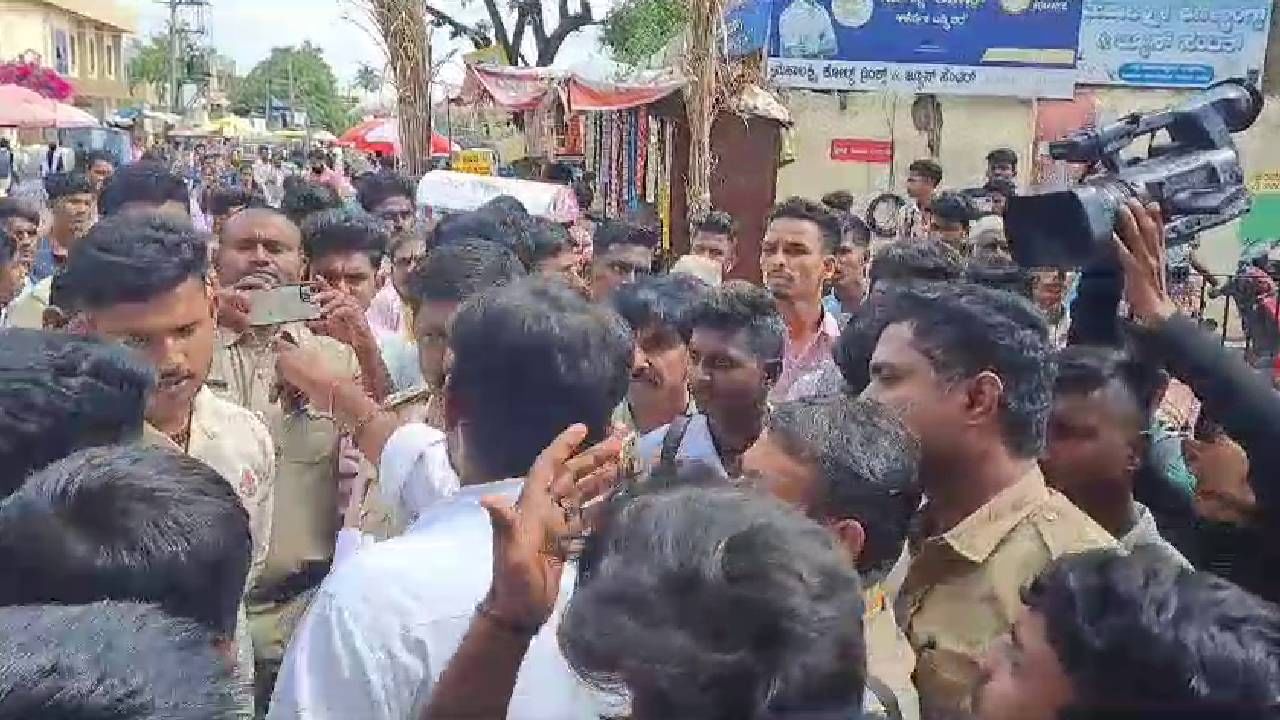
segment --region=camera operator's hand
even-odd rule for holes
[[[1117,255],[1125,275],[1125,297],[1136,320],[1143,326],[1152,327],[1162,323],[1178,311],[1167,291],[1165,273],[1165,241],[1161,211],[1155,203],[1145,206],[1131,198],[1119,211],[1115,241]]]

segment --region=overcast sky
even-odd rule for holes
[[[362,62],[381,68],[386,59],[377,43],[362,26],[370,27],[361,8],[361,0],[212,0],[208,9],[210,37],[214,48],[236,60],[238,73],[244,74],[268,55],[272,47],[294,45],[308,40],[322,48],[341,83],[349,83]],[[595,76],[602,76],[597,26],[574,33],[561,49],[556,65],[577,70]],[[123,0],[139,9],[141,32],[145,35],[161,30],[167,18],[166,6],[154,0]],[[481,0],[441,0],[443,8],[466,22],[486,17]],[[469,43],[450,40],[445,31],[435,31],[433,43],[437,59],[454,47],[464,52],[472,49]],[[441,73],[445,82],[457,82],[461,77],[461,61],[456,59]],[[612,5],[612,0],[594,0],[593,9],[599,17]]]

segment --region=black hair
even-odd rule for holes
[[[568,164],[561,162],[554,162],[546,166],[543,175],[543,181],[563,185],[569,185],[575,180],[575,174],[573,168]]]
[[[0,499],[12,493],[30,473],[85,447],[129,441],[141,434],[146,401],[155,381],[154,369],[141,357],[120,345],[86,337],[23,329],[0,330],[0,420]]]
[[[155,607],[136,603],[105,602],[88,605],[55,604],[0,608],[0,688],[0,720],[235,720],[242,709],[236,682],[225,659],[216,651],[209,633],[190,621],[170,617]]]
[[[530,256],[533,264],[552,258],[564,252],[572,247],[572,242],[567,230],[563,226],[548,219],[540,217],[530,217],[527,224],[529,236]]]
[[[768,215],[767,222],[771,223],[778,219],[793,219],[811,222],[819,228],[822,238],[824,252],[831,255],[837,249],[841,240],[843,230],[838,216],[831,210],[824,206],[802,197],[792,196],[774,207]]]
[[[1031,295],[1032,277],[1029,272],[1004,255],[990,252],[976,252],[965,265],[964,279],[968,282],[998,290],[1008,291],[1027,298]]]
[[[513,196],[504,194],[495,197],[486,202],[477,209],[476,211],[492,213],[492,217],[499,218],[505,215],[530,215],[524,204],[517,198]]]
[[[988,165],[1001,164],[1008,164],[1016,170],[1018,165],[1018,155],[1014,150],[1006,147],[1002,147],[990,151],[985,158]]]
[[[614,294],[611,300],[614,308],[634,333],[656,326],[675,332],[687,344],[692,332],[693,319],[700,303],[706,298],[711,290],[707,284],[695,277],[682,274],[643,277],[622,286]]]
[[[94,192],[92,184],[88,177],[83,173],[77,172],[51,174],[44,178],[44,187],[51,203],[61,198],[73,195],[92,195]]]
[[[728,281],[719,287],[712,289],[694,309],[690,324],[694,328],[700,327],[728,333],[742,333],[747,347],[763,366],[780,365],[784,358],[787,332],[775,300],[767,290],[745,281]]]
[[[908,168],[909,173],[928,179],[936,186],[940,184],[943,178],[943,168],[936,160],[930,159],[919,159],[911,163]]]
[[[704,232],[709,234],[724,235],[731,240],[735,240],[738,232],[737,224],[730,214],[723,211],[713,210],[701,218],[695,225],[694,232]]]
[[[17,251],[17,245],[15,239],[2,229],[0,229],[0,269],[6,268],[13,261]]]
[[[1140,431],[1146,430],[1152,419],[1166,380],[1159,367],[1119,349],[1109,347],[1076,345],[1064,348],[1057,354],[1057,374],[1054,387],[1055,393],[1072,394],[1089,394],[1112,386],[1120,389],[1132,403],[1141,424]]]
[[[501,245],[486,240],[472,239],[461,241],[433,249],[411,271],[406,284],[410,302],[416,306],[424,302],[462,302],[493,287],[509,283],[526,275],[524,267],[512,253]]]
[[[253,207],[261,207],[266,205],[264,198],[261,194],[238,187],[217,186],[209,190],[206,196],[206,205],[204,209],[208,214],[216,216],[224,216],[230,214],[232,210]]]
[[[570,667],[591,685],[608,690],[624,689],[654,717],[754,720],[794,713],[848,718],[860,714],[866,672],[861,582],[831,533],[776,499],[725,487],[683,487],[644,495],[620,505],[606,523],[598,568],[571,596],[559,629],[560,646]]]
[[[847,213],[851,212],[855,201],[854,196],[849,192],[845,190],[838,190],[825,194],[821,199],[822,204],[835,211]]]
[[[853,213],[843,212],[840,217],[842,228],[842,244],[846,242],[860,248],[869,248],[871,243],[871,230],[863,220]]]
[[[330,187],[295,176],[285,183],[285,190],[280,209],[283,214],[296,225],[301,226],[310,215],[318,212],[340,208],[342,203],[336,192]]]
[[[913,346],[928,359],[936,374],[944,380],[965,380],[985,371],[995,373],[1002,383],[998,420],[1004,441],[1012,455],[1021,458],[1037,458],[1043,448],[1054,375],[1054,363],[1045,320],[1036,307],[1020,296],[971,284],[937,282],[896,284],[885,287],[883,301],[872,315],[856,319],[883,328],[896,323],[911,324]]]
[[[1107,549],[1068,555],[1049,565],[1022,595],[1027,606],[1044,619],[1047,640],[1072,685],[1074,699],[1061,715],[1066,720],[1097,718],[1145,720],[1174,718],[1241,720],[1274,716],[1280,696],[1280,610],[1212,573],[1187,570],[1153,551],[1140,549],[1126,556]]]
[[[191,225],[157,213],[107,217],[95,225],[68,259],[65,267],[53,280],[61,310],[65,312],[102,309],[123,303],[146,302],[172,290],[188,280],[204,281],[208,268],[208,250],[206,240]]]
[[[340,208],[314,213],[307,217],[301,229],[303,240],[303,248],[309,262],[338,253],[358,253],[367,257],[372,268],[376,272],[388,251],[389,233],[383,223],[361,210]]]
[[[577,181],[571,185],[580,211],[584,213],[588,211],[594,203],[595,192],[591,183],[584,179]]]
[[[962,278],[963,272],[959,257],[953,248],[941,242],[929,241],[906,241],[890,243],[877,250],[874,254],[869,272],[869,278],[872,285],[881,282],[898,282],[915,280],[930,281],[954,281]]]
[[[150,205],[157,208],[169,202],[179,203],[188,213],[190,200],[188,189],[184,180],[159,163],[139,162],[123,167],[112,176],[103,189],[100,205],[103,216],[117,214],[125,205],[136,204]]]
[[[367,176],[360,181],[357,195],[359,203],[366,212],[373,212],[377,207],[390,198],[399,197],[407,198],[412,204],[415,200],[415,192],[408,179],[393,173],[375,173]]]
[[[438,248],[473,240],[482,240],[500,246],[515,255],[528,271],[532,266],[532,250],[528,230],[528,215],[499,205],[490,205],[480,210],[446,215],[434,229],[434,247]]]
[[[465,437],[468,460],[489,480],[524,475],[538,454],[564,429],[575,423],[584,423],[590,430],[588,443],[603,439],[612,413],[627,391],[633,357],[632,336],[616,313],[591,304],[559,282],[530,278],[486,291],[468,300],[453,320],[449,343],[455,361],[447,381],[446,394],[466,410]]]
[[[0,605],[24,605],[51,602],[77,604],[105,600],[152,602],[172,615],[196,621],[223,638],[232,638],[252,552],[248,515],[231,484],[207,464],[174,450],[136,445],[92,448],[80,451],[35,473],[0,508]]]
[[[815,512],[827,519],[857,519],[865,530],[866,542],[857,564],[860,574],[884,574],[899,560],[911,521],[919,506],[921,491],[917,478],[920,455],[919,443],[895,413],[872,401],[836,394],[823,397],[813,397],[777,405],[766,418],[769,438],[781,444],[785,450],[817,468],[822,489]]]
[[[117,164],[114,156],[106,150],[95,149],[81,155],[80,160],[80,169],[86,173],[94,164],[101,161],[109,164],[114,168]]]
[[[1003,177],[999,177],[988,180],[982,189],[989,194],[999,194],[1007,198],[1012,198],[1017,196],[1017,186],[1013,181]]]
[[[929,210],[934,217],[950,222],[961,224],[967,229],[974,217],[974,208],[965,196],[957,192],[945,191],[934,195],[930,201]]]
[[[38,226],[41,220],[39,210],[30,203],[14,198],[0,198],[0,223],[16,216]]]
[[[661,235],[652,229],[623,221],[606,219],[596,224],[593,235],[593,242],[594,254],[598,257],[602,256],[612,247],[622,245],[633,245],[651,249],[657,248],[661,241]]]

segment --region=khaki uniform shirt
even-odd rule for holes
[[[264,423],[251,412],[219,397],[203,386],[194,398],[186,454],[205,463],[216,471],[234,488],[248,515],[252,542],[251,562],[246,582],[246,590],[261,572],[266,559],[273,507],[275,468],[275,453],[271,438]],[[250,688],[254,677],[253,652],[246,610],[243,602],[239,609],[235,635],[238,675]],[[144,427],[144,442],[181,452],[182,448],[149,424]],[[251,703],[253,693],[246,693],[246,700]]]
[[[322,580],[332,556],[337,529],[337,459],[340,429],[333,418],[309,405],[297,410],[286,410],[277,397],[277,373],[271,340],[275,330],[253,329],[239,335],[220,327],[212,366],[207,382],[209,388],[224,398],[262,417],[274,443],[276,459],[275,496],[266,559],[252,589],[249,610],[254,632],[254,649],[259,659],[276,660],[281,657],[294,623],[305,607],[284,608],[273,597],[282,586],[291,589],[286,594],[297,597],[304,588],[296,586],[304,575],[311,574],[316,585]],[[339,342],[313,334],[301,324],[285,327],[302,347],[318,351],[325,359],[329,370],[340,377],[359,378],[359,366],[352,350]]]
[[[917,656],[915,677],[924,718],[969,711],[972,693],[979,678],[979,662],[991,642],[1008,631],[1022,606],[1020,592],[1053,560],[1066,554],[1117,546],[1111,536],[1063,496],[1047,487],[1038,467],[1032,466],[1027,475],[948,531],[938,536],[911,539],[911,561],[898,600],[898,618]]]
[[[884,584],[877,584],[864,591],[864,642],[866,650],[867,675],[883,684],[891,692],[903,720],[920,720],[919,699],[912,678],[915,662],[915,654],[895,619],[894,608]],[[884,715],[887,709],[873,689],[868,688],[864,694],[864,709]]]
[[[33,329],[42,329],[44,312],[49,305],[50,299],[52,277],[48,277],[36,284],[30,291],[13,302],[7,310],[4,325],[7,327]]]
[[[385,400],[383,408],[395,413],[400,424],[419,423],[442,429],[444,425],[442,394],[429,388],[417,388],[392,395]],[[382,499],[376,474],[367,485],[361,508],[359,531],[381,541],[402,534],[408,525],[402,517]],[[370,458],[370,462],[379,462],[381,458]]]

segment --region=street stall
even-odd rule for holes
[[[579,213],[575,194],[568,187],[556,184],[441,170],[434,170],[425,174],[417,186],[417,202],[420,208],[430,208],[432,212],[447,213],[473,211],[495,198],[504,195],[513,197],[521,202],[530,214],[560,223],[570,223],[576,220]]]

